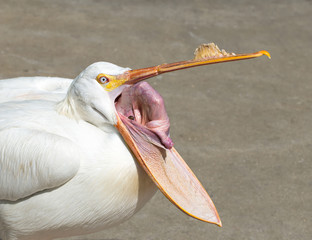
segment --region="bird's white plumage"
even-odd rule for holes
[[[156,188],[143,170],[138,167],[136,161],[125,144],[118,132],[113,126],[115,119],[115,110],[109,94],[94,80],[97,74],[104,72],[113,75],[121,73],[129,69],[106,63],[97,63],[90,66],[73,81],[69,79],[36,77],[32,78],[19,78],[0,81],[0,236],[3,240],[24,239],[51,239],[55,237],[92,232],[105,228],[125,220],[134,214],[155,193]]]
[[[71,79],[52,77],[18,77],[20,78],[15,78],[3,80],[0,81],[0,102],[19,101],[23,101],[29,99],[40,99],[60,101],[64,96],[73,80]]]
[[[56,122],[69,121],[68,119],[57,116],[53,110],[56,101],[63,97],[71,81],[57,78],[16,78],[18,79],[4,80],[0,82],[1,95],[0,112],[0,148],[1,152],[0,171],[1,178],[0,193],[0,199],[15,200],[26,197],[38,191],[57,186],[64,183],[75,175],[79,167],[80,159],[69,157],[80,149],[67,138],[59,134],[53,129]]]

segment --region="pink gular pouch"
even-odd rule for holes
[[[173,147],[173,143],[169,136],[169,120],[162,99],[159,95],[150,85],[145,82],[141,82],[124,89],[121,95],[116,102],[116,109],[119,117],[117,127],[141,165],[165,196],[179,208],[190,215],[201,220],[221,225],[220,219],[211,199],[196,177],[181,157]]]

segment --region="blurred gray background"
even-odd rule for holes
[[[188,217],[171,204],[160,192],[137,214],[130,220],[112,229],[86,236],[76,237],[71,239],[100,239],[104,240],[165,239],[179,240],[184,239],[225,239],[242,240],[293,239],[312,240],[312,166],[312,78],[311,51],[312,29],[312,4],[311,0],[233,1],[178,0],[172,1],[146,1],[142,0],[128,1],[73,0],[61,1],[12,1],[0,0],[0,78],[23,76],[56,76],[73,78],[91,63],[98,61],[108,61],[124,67],[139,68],[165,63],[191,59],[195,48],[202,43],[215,42],[221,48],[238,53],[268,50],[272,56],[271,61],[265,57],[252,60],[203,67],[170,73],[149,80],[150,84],[162,94],[171,120],[171,134],[176,148],[196,174],[212,198],[218,210],[223,224],[221,228]]]

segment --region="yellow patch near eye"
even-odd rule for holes
[[[108,84],[110,80],[109,79],[106,75],[102,74],[99,74],[97,77],[97,79],[98,83],[103,84]]]
[[[99,74],[96,79],[101,86],[107,91],[111,91],[125,83],[128,80],[124,79],[118,79],[118,76],[114,76],[105,74]]]

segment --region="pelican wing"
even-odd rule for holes
[[[27,197],[37,192],[57,187],[74,177],[78,170],[80,163],[80,149],[71,141],[67,138],[61,136],[53,131],[53,117],[48,109],[52,109],[56,101],[64,97],[67,89],[71,82],[69,79],[38,77],[25,77],[5,80],[0,80],[0,189],[0,200],[15,200]]]
[[[57,187],[71,179],[77,172],[79,168],[80,162],[78,157],[79,149],[69,140],[63,137],[47,132],[31,129],[13,127],[0,130],[0,199],[5,200],[15,200],[26,197],[35,193],[43,190]]]
[[[6,79],[0,80],[0,102],[17,101],[31,100],[42,99],[54,101],[59,101],[64,98],[68,88],[72,81],[72,79],[61,78],[53,77],[21,77],[17,78]]]

